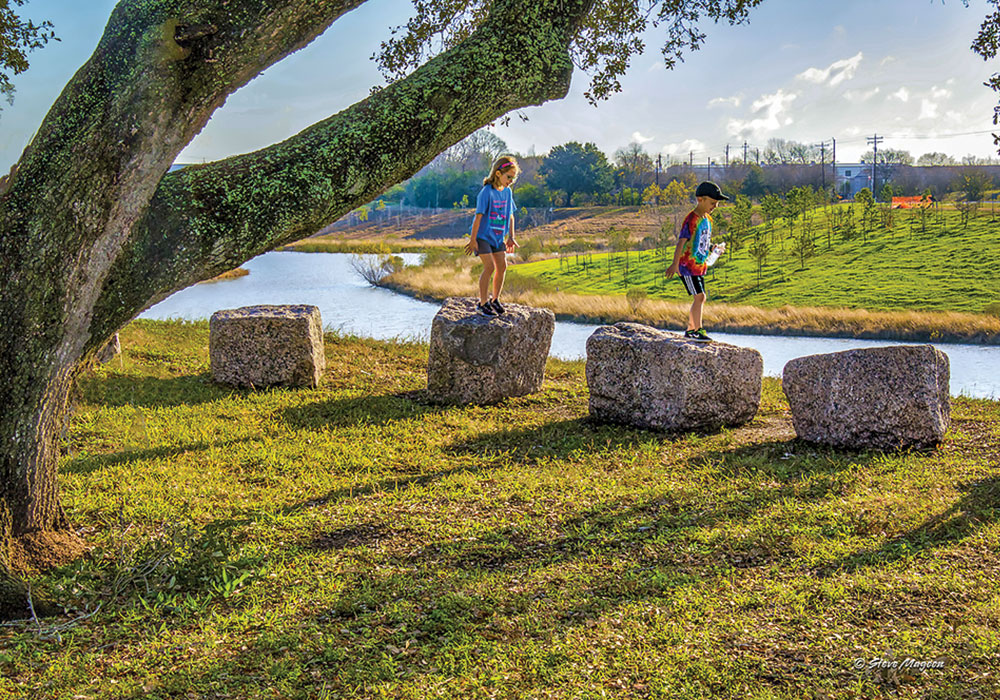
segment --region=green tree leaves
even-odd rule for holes
[[[581,144],[577,142],[570,142],[564,145],[553,147],[540,168],[540,173],[545,179],[547,186],[551,189],[565,192],[565,206],[571,206],[573,196],[578,193],[593,194],[607,191],[613,183],[612,170],[605,156],[594,143]]]
[[[53,24],[47,21],[37,24],[30,20],[22,20],[11,7],[10,2],[19,7],[24,4],[24,0],[0,0],[0,93],[9,103],[13,102],[14,88],[10,78],[23,72],[28,68],[26,53],[43,46],[50,40],[58,40],[53,31]]]

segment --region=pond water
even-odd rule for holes
[[[250,274],[237,279],[198,284],[178,292],[141,314],[140,318],[159,319],[181,318],[189,320],[206,319],[217,310],[257,304],[310,304],[320,307],[325,329],[374,338],[428,340],[432,318],[440,306],[383,289],[370,287],[351,267],[351,255],[284,252],[270,252],[243,264]],[[765,374],[779,377],[786,362],[800,356],[857,348],[893,345],[899,342],[827,338],[711,333],[714,338],[728,343],[757,349],[763,356]],[[1000,346],[934,344],[950,357],[952,394],[986,398],[1000,398]],[[559,321],[556,325],[550,354],[561,359],[581,359],[585,357],[585,341],[598,326]],[[404,261],[412,265],[420,260],[419,254],[403,254]],[[469,293],[473,294],[473,282],[470,278]]]

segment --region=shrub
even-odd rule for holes
[[[353,255],[351,261],[352,267],[358,275],[372,286],[380,286],[384,278],[400,270],[404,265],[401,257],[385,253],[378,254]]]
[[[542,285],[538,279],[533,277],[509,276],[505,279],[503,291],[508,296],[516,301],[521,299],[526,293],[542,289]]]
[[[633,314],[638,314],[642,306],[647,298],[647,294],[645,290],[640,288],[629,288],[626,294],[626,299]]]
[[[536,238],[532,238],[525,241],[515,250],[516,254],[522,261],[527,262],[534,254],[541,253],[543,249],[541,241]]]

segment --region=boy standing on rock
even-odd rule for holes
[[[707,296],[705,287],[704,276],[708,266],[706,262],[712,251],[711,238],[712,227],[711,212],[717,207],[719,202],[729,200],[714,182],[705,181],[698,185],[695,193],[697,204],[684,220],[679,233],[673,261],[665,273],[668,279],[678,272],[686,290],[693,297],[685,338],[705,342],[712,341],[702,326],[702,312]]]

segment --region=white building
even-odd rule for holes
[[[846,198],[852,198],[862,189],[866,187],[872,190],[872,169],[870,164],[860,163],[837,163],[835,169],[835,180],[836,192]]]

